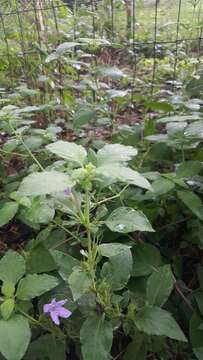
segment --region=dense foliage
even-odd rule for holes
[[[150,43],[143,48],[143,39],[137,39],[136,49],[122,41],[123,34],[118,34],[117,42],[110,42],[107,23],[100,31],[104,32],[101,37],[90,38],[89,18],[92,9],[80,9],[75,13],[60,6],[57,12],[59,30],[54,32],[54,17],[50,12],[46,30],[37,33],[35,28],[26,33],[27,43],[32,43],[36,51],[23,57],[19,50],[19,32],[12,30],[13,23],[5,23],[8,44],[12,44],[7,58],[5,42],[0,47],[1,59],[0,140],[0,248],[1,252],[0,267],[1,294],[0,301],[0,358],[10,360],[57,360],[73,359],[94,360],[121,359],[126,360],[141,359],[178,360],[203,359],[203,266],[202,262],[203,206],[202,202],[203,184],[202,170],[203,152],[203,75],[200,43],[190,50],[191,57],[187,56],[187,46],[183,42],[178,60],[176,47],[159,47],[156,60]],[[27,18],[23,24],[28,31],[32,19]],[[106,10],[100,3],[94,16]],[[69,28],[64,31],[67,18]],[[122,8],[122,1],[117,5]]]

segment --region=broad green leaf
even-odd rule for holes
[[[193,350],[198,360],[202,360],[203,358],[203,347],[198,347],[200,348],[193,348]]]
[[[21,360],[25,353],[29,344],[31,336],[31,332],[29,326],[28,320],[24,317],[20,315],[15,315],[7,320],[0,319],[0,351],[7,360]]]
[[[179,165],[178,168],[176,172],[177,176],[181,178],[186,178],[191,177],[198,174],[200,171],[202,167],[202,165],[200,161],[186,161]]]
[[[109,89],[111,90],[107,90],[106,93],[108,97],[108,98],[112,99],[117,98],[122,98],[126,96],[127,96],[128,92],[128,90],[123,90],[113,89]]]
[[[18,253],[14,251],[10,250],[9,250],[0,261],[0,278],[2,281],[9,282],[15,284],[22,278],[25,273],[26,269],[25,268],[25,261],[23,257]]]
[[[147,351],[147,338],[146,340],[147,335],[141,333],[137,333],[134,340],[128,345],[126,351],[124,355],[123,360],[144,360],[146,359]]]
[[[157,122],[160,123],[177,122],[178,122],[195,121],[200,119],[200,117],[197,113],[197,115],[180,115],[170,116],[158,119]]]
[[[117,182],[123,182],[127,184],[131,184],[145,189],[150,190],[152,189],[150,184],[146,178],[142,175],[136,171],[124,166],[119,166],[118,164],[112,165],[114,164],[109,164],[98,167],[96,170],[96,175],[98,175],[98,180],[102,181],[101,180],[102,178],[107,179],[112,183]]]
[[[100,67],[96,70],[98,70],[99,75],[101,75],[105,77],[110,77],[116,80],[119,79],[123,78],[125,76],[124,74],[119,68],[115,67]]]
[[[96,314],[95,316],[88,317],[86,321],[82,325],[80,333],[80,338],[82,346],[82,352],[84,360],[108,360],[110,355],[111,348],[113,339],[113,328],[110,322],[107,321],[102,318],[99,318]]]
[[[103,265],[101,273],[101,276],[106,279],[114,290],[119,290],[123,288],[127,283],[131,275],[132,271],[132,256],[131,252],[129,248],[128,248],[124,251],[120,252],[120,254],[110,257],[108,261]]]
[[[84,162],[87,155],[87,153],[83,146],[75,144],[75,143],[60,140],[56,142],[48,145],[46,147],[49,151],[63,158],[80,166],[82,166]]]
[[[97,156],[97,161],[99,166],[105,165],[107,164],[124,163],[130,160],[135,156],[138,154],[137,149],[131,146],[127,146],[120,144],[108,144],[98,151]]]
[[[131,208],[125,207],[120,207],[122,208],[118,208],[112,212],[105,222],[106,226],[112,231],[122,233],[127,233],[137,231],[141,231],[152,232],[154,231],[150,223],[147,218],[141,211],[135,210]]]
[[[54,259],[48,249],[47,249],[41,244],[39,244],[32,249],[26,259],[26,263],[27,271],[30,273],[40,273],[52,271],[56,269],[57,267],[56,263],[55,263]]]
[[[155,247],[149,244],[137,244],[133,249],[132,251],[133,255],[133,268],[132,275],[136,277],[138,276],[142,276],[149,275],[161,265],[162,259],[161,261],[161,256],[159,250]]]
[[[203,322],[201,317],[195,313],[194,313],[191,318],[190,321],[190,326],[189,330],[190,334],[190,341],[193,347],[194,348],[198,348],[202,347],[203,331],[203,330],[201,327],[201,326]]]
[[[52,250],[51,253],[56,263],[59,268],[59,273],[63,279],[64,281],[68,281],[69,276],[72,274],[74,268],[80,265],[80,261],[70,255],[56,250]]]
[[[69,277],[68,282],[71,289],[74,301],[78,300],[80,297],[90,290],[91,285],[92,283],[91,279],[86,271],[80,267],[75,267],[73,270],[73,271]]]
[[[55,193],[64,191],[67,187],[72,187],[74,184],[68,175],[66,174],[55,171],[45,171],[43,172],[33,173],[24,178],[19,188],[19,191],[20,195],[31,196],[37,196]]]
[[[183,332],[170,313],[160,308],[156,307],[147,307],[142,309],[135,319],[135,324],[139,330],[149,335],[165,336],[177,340],[187,342],[187,340]]]
[[[18,210],[18,204],[15,202],[9,201],[11,202],[6,202],[0,209],[0,227],[1,227],[8,223],[9,221],[13,219],[13,218],[16,214]]]
[[[167,123],[166,126],[167,133],[170,138],[176,138],[180,137],[182,138],[184,134],[184,130],[187,126],[188,125],[187,122],[170,122],[172,123]]]
[[[65,343],[53,336],[53,334],[46,334],[39,337],[39,338],[35,340],[31,343],[25,356],[25,360],[46,360],[44,359],[53,360],[65,360],[66,357],[65,352]]]
[[[193,137],[199,139],[203,139],[203,119],[199,121],[197,121],[189,125],[186,129],[184,133],[186,137]]]
[[[25,221],[36,224],[46,224],[52,221],[54,217],[55,213],[55,209],[48,204],[48,201],[46,204],[46,200],[42,200],[38,198],[34,198],[32,202],[32,204],[29,208],[23,208],[20,213],[22,219]]]
[[[148,279],[147,284],[147,295],[148,301],[150,305],[162,306],[167,300],[173,288],[174,284],[174,280],[170,265],[164,265],[153,272]]]
[[[167,179],[161,178],[160,178],[156,180],[151,184],[153,191],[149,191],[146,193],[146,197],[148,196],[153,197],[160,196],[165,194],[172,190],[175,186],[173,182]]]
[[[76,47],[74,46],[78,46],[81,44],[77,42],[65,42],[61,44],[55,49],[56,53],[59,53],[61,55],[70,50],[72,51],[72,48]]]
[[[19,300],[23,300],[26,301],[31,300],[31,299],[41,295],[46,292],[52,289],[58,285],[58,279],[52,276],[45,274],[40,275],[34,274],[32,275],[28,275],[20,281],[18,286],[17,293],[16,295]]]
[[[90,121],[94,119],[95,119],[96,115],[96,110],[93,108],[87,107],[83,107],[76,112],[73,117],[73,124],[75,128],[79,128],[84,125],[88,123]]]
[[[106,243],[98,246],[98,251],[100,255],[106,257],[110,258],[110,257],[118,255],[124,251],[129,251],[127,250],[131,247],[130,246],[121,244],[119,243]]]
[[[179,198],[186,206],[187,207],[201,220],[203,220],[203,205],[200,198],[193,192],[191,191],[182,190],[184,191],[178,191],[177,194]]]
[[[188,83],[186,87],[186,91],[189,95],[190,96],[199,96],[203,91],[203,74],[202,72],[198,78],[192,78]]]

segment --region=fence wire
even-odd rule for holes
[[[57,45],[66,41],[76,41],[85,38],[99,39],[103,41],[103,48],[110,47],[121,52],[125,59],[127,53],[133,60],[133,93],[135,87],[138,65],[145,59],[152,59],[150,90],[152,95],[156,86],[157,65],[160,58],[170,49],[173,62],[172,90],[174,91],[177,75],[177,70],[183,47],[188,50],[188,56],[193,53],[200,64],[202,60],[203,34],[203,0],[92,0],[88,1],[72,0],[0,0],[0,55],[3,62],[2,68],[7,68],[8,75],[11,83],[15,84],[15,72],[21,73],[22,79],[28,85],[32,83],[32,77],[36,75],[32,65],[38,58],[38,73],[44,75],[46,74],[43,64],[48,54],[52,53]],[[64,73],[63,64],[57,59],[59,82],[59,88],[62,89]],[[171,17],[166,24],[167,12],[171,12]],[[183,17],[183,11],[186,16],[186,21]],[[117,58],[112,61],[117,64]]]

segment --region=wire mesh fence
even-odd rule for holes
[[[142,67],[144,63],[150,62],[149,69],[151,79],[148,85],[149,91],[153,93],[156,83],[159,61],[167,56],[172,65],[173,70],[170,69],[170,80],[172,90],[176,85],[178,64],[183,60],[183,51],[194,58],[197,66],[201,63],[201,59],[203,44],[203,9],[202,0],[105,0],[92,0],[84,2],[77,0],[20,0],[0,0],[0,45],[1,67],[7,74],[10,87],[16,85],[16,81],[21,75],[21,80],[29,85],[33,83],[39,75],[43,76],[47,74],[47,70],[51,54],[54,60],[54,52],[57,46],[66,43],[66,47],[59,49],[58,53],[68,56],[69,65],[76,58],[82,60],[81,45],[83,50],[99,46],[104,51],[96,54],[104,62],[116,65],[120,62],[130,61],[133,71],[133,79],[137,80],[137,71],[142,77]],[[51,67],[58,77],[61,88],[65,74],[64,65],[59,57],[55,58],[58,67]],[[74,68],[79,68],[80,64],[75,63]],[[111,48],[111,53],[106,50]],[[87,57],[84,52],[83,57]]]

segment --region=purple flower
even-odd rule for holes
[[[61,324],[60,323],[59,317],[65,318],[69,318],[71,316],[72,312],[62,306],[68,301],[66,300],[56,301],[56,299],[54,299],[50,302],[52,303],[46,304],[43,307],[44,314],[45,313],[50,313],[51,318],[53,322],[57,325]]]
[[[65,195],[70,196],[72,195],[72,189],[69,187],[68,187],[63,191]]]

